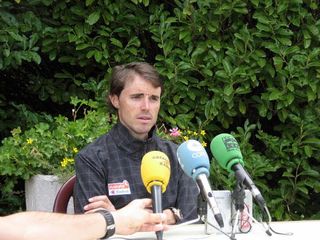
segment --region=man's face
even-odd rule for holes
[[[117,108],[120,122],[129,129],[130,133],[136,138],[143,140],[147,139],[148,133],[155,124],[156,123],[159,110],[160,106],[160,102],[161,88],[159,87],[155,88],[151,83],[137,75],[131,80],[126,82],[125,86],[121,93],[119,97],[115,95],[110,96],[110,99],[114,107]]]

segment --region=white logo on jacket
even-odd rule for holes
[[[127,180],[123,180],[123,182],[115,183],[109,183],[108,186],[108,190],[109,196],[124,195],[131,194],[129,182]]]

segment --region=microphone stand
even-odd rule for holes
[[[235,188],[231,195],[232,199],[232,203],[233,202],[235,206],[236,214],[235,218],[232,222],[232,229],[230,239],[232,240],[236,240],[235,236],[236,232],[236,226],[238,223],[239,214],[242,214],[244,209],[245,203],[244,205],[245,193],[244,188],[242,183],[241,182],[237,180]]]
[[[232,201],[235,205],[236,215],[232,223],[232,229],[230,239],[232,240],[236,240],[235,236],[236,232],[236,226],[239,222],[239,214],[243,214],[243,211],[245,207],[244,198],[245,200],[245,191],[243,183],[244,179],[238,175],[237,174],[236,179],[237,179],[235,188],[234,189],[231,196],[232,197]],[[249,221],[250,218],[253,222],[263,225],[262,226],[266,231],[267,235],[271,236],[270,227],[265,227],[262,223],[258,221],[253,217],[251,213],[247,212],[248,219],[245,221]],[[251,224],[248,232],[251,230]],[[240,227],[240,232],[241,230],[241,225]]]

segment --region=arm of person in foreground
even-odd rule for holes
[[[42,212],[21,212],[4,217],[0,217],[0,233],[1,239],[12,240],[16,240],[21,239],[26,240],[41,239],[46,240],[57,239],[62,240],[66,239],[70,240],[93,239],[97,239],[103,237],[106,232],[106,222],[103,216],[99,213],[95,213],[76,215]],[[149,208],[151,205],[151,199],[140,199],[133,201],[123,208],[110,213],[112,213],[115,223],[116,234],[125,235],[133,234],[138,231],[156,231],[165,230],[168,228],[161,223],[166,220],[164,214],[154,214],[150,212]]]

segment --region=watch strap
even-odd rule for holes
[[[173,214],[177,224],[177,222],[180,222],[183,218],[183,214],[182,216],[181,210],[173,207],[168,208],[171,210]]]
[[[96,213],[100,213],[104,218],[106,222],[106,232],[105,236],[100,239],[105,239],[109,238],[115,234],[115,226],[114,219],[112,215],[109,211],[105,209],[102,209],[95,212]]]

